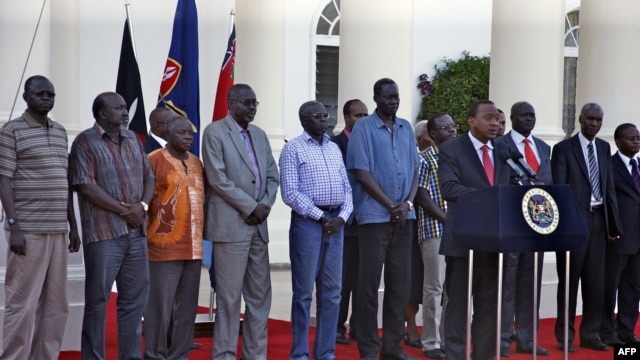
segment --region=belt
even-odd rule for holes
[[[329,212],[336,211],[340,209],[342,205],[326,205],[322,206],[316,205],[316,207],[325,212]]]
[[[604,205],[603,204],[599,204],[597,205],[591,205],[588,210],[588,211],[593,212],[597,211],[602,209]]]

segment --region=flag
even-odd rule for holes
[[[234,83],[235,44],[236,43],[235,24],[233,24],[231,33],[228,42],[227,48],[220,73],[217,88],[212,121],[220,120],[227,116],[228,110],[227,95],[229,90]]]
[[[191,152],[197,156],[199,155],[200,130],[199,109],[200,105],[199,94],[198,45],[198,32],[197,13],[195,0],[178,0],[173,26],[172,40],[161,83],[157,107],[168,107],[191,121],[194,132],[194,141]]]
[[[128,109],[130,121],[129,124],[129,129],[133,131],[137,134],[141,141],[145,141],[147,136],[147,128],[144,104],[141,85],[141,79],[139,70],[133,47],[129,24],[129,20],[127,19],[124,26],[116,88],[116,92],[122,96],[126,102]]]

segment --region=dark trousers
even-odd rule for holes
[[[385,223],[359,224],[360,241],[359,252],[360,260],[359,264],[356,312],[357,316],[356,325],[358,348],[361,358],[372,357],[379,353],[398,353],[402,351],[400,345],[404,332],[404,318],[410,287],[410,263],[413,226],[413,220],[407,220],[405,226],[396,230],[391,222]],[[378,291],[384,263],[384,288],[382,336],[382,344],[378,334],[377,314],[378,306]]]
[[[493,359],[495,354],[496,334],[496,327],[498,275],[498,254],[492,253],[474,252],[472,292],[473,306],[472,331],[472,347],[475,360],[486,360]],[[467,257],[459,257],[445,256],[446,266],[445,287],[448,298],[448,302],[445,310],[444,327],[446,356],[448,360],[465,360],[468,274],[469,265]]]
[[[616,338],[616,336],[629,337],[634,336],[634,331],[638,317],[638,304],[640,301],[640,253],[630,255],[614,254],[607,254],[605,261],[605,273],[604,302],[600,335],[602,339]],[[618,313],[616,318],[614,312],[616,301],[616,294],[617,292]]]
[[[357,234],[354,236],[344,236],[343,254],[342,281],[341,298],[340,305],[337,329],[337,333],[345,335],[346,329],[345,323],[349,314],[349,306],[351,298],[351,315],[349,319],[350,334],[354,334],[356,318],[355,313],[355,305],[356,303],[355,296],[357,292],[357,279],[359,259],[359,237]]]
[[[576,312],[578,285],[581,279],[581,284],[583,304],[583,315],[579,332],[581,342],[598,339],[603,306],[604,270],[607,235],[605,227],[604,212],[601,208],[589,213],[586,220],[589,236],[587,242],[581,250],[570,252],[569,287],[569,294],[568,339],[569,343],[573,342],[575,335],[574,325]],[[555,335],[558,342],[563,344],[564,334],[564,313],[565,271],[566,263],[565,252],[557,252],[556,256],[558,277],[559,279],[557,291],[557,317],[555,325]]]

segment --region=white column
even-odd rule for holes
[[[491,45],[490,97],[505,113],[508,120],[511,106],[517,101],[526,101],[532,104],[536,111],[537,122],[534,134],[552,143],[560,141],[564,134],[562,130],[563,78],[563,60],[564,54],[563,43],[565,7],[564,1],[550,0],[521,1],[505,0],[494,0]],[[510,121],[506,120],[509,128]]]
[[[640,89],[637,85],[640,81],[640,39],[638,35],[638,18],[640,18],[640,2],[633,0],[602,1],[596,0],[582,0],[580,15],[580,34],[577,80],[576,119],[581,107],[588,102],[596,102],[602,106],[604,113],[604,120],[599,136],[609,140],[613,140],[613,133],[617,125],[626,122],[636,122],[637,104],[640,97]]]
[[[413,75],[413,0],[350,0],[341,2],[339,80],[339,105],[352,98],[359,98],[366,103],[370,113],[376,108],[373,99],[373,84],[381,78],[391,78],[398,84],[401,100],[398,115],[412,122],[413,94],[416,90],[417,80]]]

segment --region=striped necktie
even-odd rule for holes
[[[599,176],[598,164],[597,164],[594,151],[593,144],[590,142],[587,147],[588,149],[589,171],[589,178],[592,190],[592,194],[595,199],[599,201],[602,199]]]

